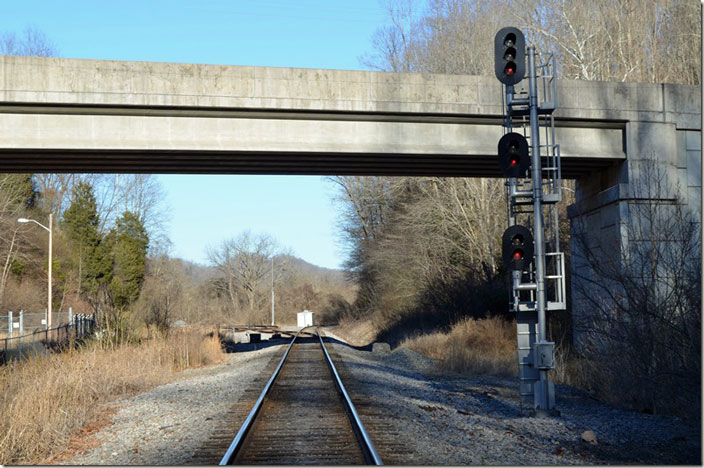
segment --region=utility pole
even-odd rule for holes
[[[53,250],[53,215],[50,211],[49,216],[49,226],[48,233],[49,231],[48,273],[48,328],[51,328],[52,316],[52,291],[53,287],[52,278]]]
[[[274,286],[274,258],[272,254],[271,261],[271,325],[274,326],[275,324],[275,311],[274,306],[275,308]]]

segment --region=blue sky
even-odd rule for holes
[[[386,22],[383,0],[294,0],[110,0],[0,0],[0,32],[20,32],[29,25],[41,30],[55,43],[62,57],[78,58],[311,68],[364,69],[358,57],[372,50],[372,37],[375,30]],[[311,176],[175,176],[159,176],[168,194],[166,202],[170,213],[170,237],[173,244],[172,255],[202,263],[206,263],[205,246],[213,245],[246,229],[269,233],[296,255],[314,264],[336,269],[343,260],[342,248],[337,243],[335,206],[331,203],[333,187],[322,178]]]

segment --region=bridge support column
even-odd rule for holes
[[[583,348],[594,325],[595,320],[623,310],[623,304],[632,299],[622,280],[638,271],[660,275],[663,265],[646,265],[649,261],[642,253],[659,244],[678,242],[679,232],[663,232],[674,229],[672,222],[679,220],[701,224],[701,131],[697,129],[678,129],[674,123],[654,122],[630,122],[626,125],[624,141],[627,159],[605,170],[582,177],[576,181],[576,202],[568,208],[571,238],[571,259],[570,263],[573,330],[573,342],[579,350]],[[673,260],[660,258],[661,263]],[[701,256],[701,241],[697,247]],[[669,246],[664,251],[673,251]]]

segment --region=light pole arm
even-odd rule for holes
[[[21,218],[20,219],[19,217],[18,222],[23,223],[32,222],[38,225],[44,229],[51,233],[52,230],[37,221],[33,219]]]

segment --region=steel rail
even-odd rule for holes
[[[266,396],[269,392],[285,361],[294,343],[300,334],[302,330],[299,330],[291,341],[274,372],[268,381],[245,421],[240,428],[227,451],[218,465],[229,465],[238,451],[241,447],[259,412]]]
[[[324,344],[320,331],[318,331],[318,336],[329,367],[333,375],[335,382],[343,397],[343,401],[348,411],[353,428],[358,438],[366,462],[371,465],[383,465],[381,458],[377,452],[372,441],[364,427],[353,403],[346,390],[331,358]]]

